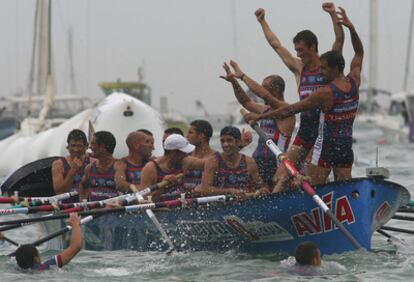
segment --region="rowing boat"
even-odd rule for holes
[[[324,254],[340,253],[356,249],[308,195],[298,190],[291,191],[264,197],[241,200],[232,199],[225,201],[217,201],[202,205],[195,205],[156,209],[154,211],[158,219],[178,250],[188,251],[213,250],[225,251],[234,249],[246,252],[263,253],[278,252],[291,254],[298,243],[309,240],[316,242]],[[404,186],[376,177],[366,177],[344,182],[334,182],[316,187],[317,193],[361,245],[367,250],[371,250],[371,240],[373,232],[388,222],[399,208],[408,204],[410,200],[410,194]],[[141,251],[161,251],[167,249],[167,245],[160,237],[158,231],[144,213],[125,213],[121,214],[109,214],[96,219],[85,226],[85,248],[93,251],[130,249]],[[18,172],[22,178],[29,177],[33,179],[40,175],[36,187],[43,187],[40,194],[48,196],[44,189],[50,191],[51,181],[45,173],[44,160],[42,169],[38,167],[30,173]],[[11,175],[2,186],[2,190],[10,194],[15,190],[20,190],[24,197],[25,190],[20,187],[15,176]],[[49,234],[66,223],[57,221],[42,223]],[[52,243],[57,246],[64,244],[61,237]],[[35,194],[32,189],[29,195]],[[42,180],[45,185],[39,185]],[[28,170],[30,165],[23,169]]]

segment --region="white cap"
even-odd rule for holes
[[[168,136],[164,142],[164,149],[169,150],[179,150],[182,152],[187,153],[191,153],[195,148],[195,146],[189,143],[187,139],[181,135],[177,134],[172,134]]]

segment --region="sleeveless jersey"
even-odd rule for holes
[[[174,183],[176,184],[172,184],[168,185],[166,189],[164,189],[164,193],[161,195],[161,199],[164,200],[179,197],[180,194],[185,192],[184,191],[183,184],[181,183]],[[152,160],[151,160],[155,165],[156,166],[157,176],[157,182],[161,182],[166,175],[171,174],[177,174],[182,172],[182,170],[176,170],[172,172],[168,173],[164,172],[160,167],[156,161]]]
[[[282,152],[285,152],[290,142],[290,136],[284,136],[278,128],[277,123],[274,119],[263,119],[259,121],[259,126],[266,135],[273,140],[276,145],[280,148]],[[266,140],[259,138],[257,147],[252,155],[256,162],[261,161],[265,161],[269,159],[277,159],[275,155],[271,152],[269,150],[266,144]],[[270,107],[268,109],[262,113],[270,112]]]
[[[144,165],[139,166],[135,165],[125,159],[123,160],[127,167],[126,168],[126,181],[133,184],[140,184],[142,171],[143,168],[147,162],[146,160],[143,164]]]
[[[114,164],[105,172],[100,172],[97,170],[96,163],[92,164],[92,165],[89,177],[89,187],[91,188],[91,192],[89,196],[89,201],[99,201],[118,196],[120,194],[116,188],[115,181],[114,182],[115,171]]]
[[[317,136],[320,111],[319,107],[314,109],[310,110],[300,113],[300,126],[293,144],[296,145],[304,146],[310,149],[313,145]],[[299,98],[302,100],[308,97],[308,96],[319,88],[323,87],[327,83],[324,83],[320,67],[314,70],[311,70],[304,66],[301,73],[300,82],[298,89]]]
[[[84,171],[86,167],[90,162],[90,158],[87,156],[85,156],[84,160],[81,167],[79,168],[74,177],[73,180],[72,186],[70,192],[79,192],[79,185],[81,181],[84,174]],[[66,158],[62,156],[61,160],[63,164],[63,176],[65,179],[71,167],[70,166]],[[79,196],[75,196],[61,202],[65,203],[79,202]]]
[[[251,183],[246,161],[246,156],[242,154],[240,162],[238,167],[234,168],[229,168],[225,163],[220,153],[216,151],[216,157],[218,161],[218,169],[215,175],[214,182],[213,186],[225,188],[240,188],[238,189],[251,192],[253,189]]]
[[[325,143],[329,145],[329,147],[336,148],[352,148],[352,134],[353,124],[357,111],[359,100],[359,91],[353,79],[349,75],[348,78],[351,84],[351,89],[349,92],[345,92],[336,87],[333,83],[328,84],[332,91],[334,98],[333,104],[330,110],[325,112],[326,113],[321,112],[319,127],[318,136],[314,146],[314,150],[312,158],[312,163],[321,155],[323,147]],[[345,156],[341,156],[341,158],[345,158]]]
[[[200,184],[201,184],[201,182],[203,171],[202,169],[192,169],[194,170],[189,170],[185,176],[184,181],[184,190],[187,192],[191,192],[194,188]]]

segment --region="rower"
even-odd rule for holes
[[[155,142],[154,137],[152,132],[146,129],[140,129],[138,130],[137,131],[137,132],[141,132],[147,135],[149,138],[152,145],[152,151],[156,150],[155,149],[154,144]],[[152,154],[150,158],[150,159],[152,158]]]
[[[300,31],[293,39],[295,50],[298,58],[294,57],[281,43],[277,36],[270,28],[265,19],[265,10],[260,8],[255,13],[256,17],[262,28],[266,39],[285,64],[294,74],[298,87],[298,92],[300,100],[305,99],[311,93],[325,84],[323,81],[318,53],[318,41],[316,35],[309,30]],[[293,143],[289,148],[286,155],[296,166],[304,162],[316,139],[318,131],[319,117],[319,109],[315,108],[304,112],[300,116],[300,124],[299,129]],[[344,38],[342,26],[337,23],[337,19],[335,7],[333,3],[324,3],[322,7],[324,11],[328,12],[332,19],[335,35],[335,40],[332,49],[342,52]],[[289,178],[289,174],[283,163],[277,170],[275,178],[276,184],[272,192],[280,192],[286,185]]]
[[[99,131],[94,134],[90,146],[92,152],[92,156],[97,159],[97,161],[88,165],[85,170],[85,173],[79,186],[81,200],[86,199],[90,201],[98,201],[118,196],[119,194],[115,184],[115,158],[112,156],[116,145],[116,140],[112,133],[105,131]]]
[[[82,248],[83,244],[83,240],[80,225],[80,216],[75,213],[71,213],[69,218],[67,222],[71,225],[72,229],[72,233],[69,246],[64,251],[42,263],[40,257],[39,252],[36,247],[32,244],[27,244],[19,246],[16,251],[15,255],[18,266],[23,269],[28,269],[36,271],[40,271],[47,270],[55,268],[60,268],[69,263],[73,258]]]
[[[239,103],[245,108],[250,111],[258,114],[267,112],[272,109],[276,109],[286,104],[283,96],[285,85],[284,79],[277,75],[269,75],[263,80],[262,85],[259,84],[244,73],[235,61],[231,61],[230,64],[234,70],[233,74],[226,62],[223,67],[226,72],[226,76],[220,76],[231,83],[233,87],[234,93]],[[259,125],[263,132],[277,144],[281,151],[285,152],[289,145],[291,136],[295,126],[295,117],[290,117],[285,119],[279,120],[272,119],[261,120]],[[262,138],[260,138],[256,149],[252,155],[255,160],[261,177],[268,186],[273,187],[273,179],[278,163],[277,157],[273,153],[269,151],[267,146]],[[262,104],[254,101],[248,96],[240,85],[236,78],[242,80],[254,94],[263,99],[266,103]]]
[[[355,53],[351,63],[350,73],[346,76],[344,74],[345,61],[341,53],[337,51],[330,51],[325,53],[320,56],[322,75],[325,81],[330,82],[325,86],[320,88],[301,101],[268,113],[260,115],[259,119],[271,117],[282,118],[317,108],[321,109],[321,114],[318,135],[314,145],[311,164],[309,164],[308,173],[312,180],[312,184],[324,184],[331,171],[334,173],[335,181],[341,181],[351,179],[352,166],[354,158],[352,147],[352,135],[353,123],[357,112],[359,99],[359,89],[361,78],[361,71],[363,59],[363,45],[352,23],[347,16],[344,9],[340,8],[338,22],[348,28],[351,36],[352,45]],[[246,119],[252,119],[251,116]]]
[[[194,191],[204,195],[214,195],[227,193],[243,197],[245,193],[258,191],[261,193],[269,193],[268,189],[261,179],[255,162],[252,158],[240,153],[241,132],[238,128],[231,126],[225,126],[220,133],[220,140],[223,151],[222,153],[217,152],[212,156],[206,160],[201,184]]]
[[[145,165],[151,157],[153,149],[153,145],[149,136],[142,132],[134,131],[129,134],[126,139],[126,142],[129,152],[128,156],[116,161],[115,166],[115,182],[118,190],[125,192],[131,191],[132,192],[137,192],[137,187],[140,183],[142,170]]]
[[[163,199],[176,198],[180,196],[180,194],[185,192],[181,180],[177,178],[177,174],[190,169],[204,168],[204,160],[195,158],[188,155],[195,149],[194,145],[190,144],[186,138],[178,134],[171,134],[166,139],[164,143],[164,155],[156,159],[149,161],[142,170],[141,181],[139,188],[141,190],[163,180],[166,180],[172,183],[163,191],[156,191],[152,194],[152,198],[156,200],[162,197]]]
[[[208,121],[204,120],[195,120],[190,123],[190,127],[187,134],[187,138],[190,143],[195,146],[194,151],[189,155],[198,159],[206,159],[211,156],[215,154],[215,150],[210,147],[209,142],[211,137],[213,133],[213,129],[211,125]],[[186,192],[190,192],[197,186],[201,183],[203,168],[199,169],[194,169],[188,170],[184,172],[185,176],[184,181],[184,188]]]
[[[177,134],[183,136],[184,136],[184,134],[183,132],[180,128],[176,127],[169,127],[171,128],[167,128],[164,132],[162,139],[162,143],[163,145],[167,137],[171,135],[172,134]]]
[[[67,149],[69,152],[69,156],[59,158],[52,163],[52,173],[53,187],[56,195],[68,192],[79,192],[79,184],[84,174],[84,170],[91,160],[89,156],[86,155],[86,151],[88,147],[88,144],[86,136],[84,132],[78,129],[74,129],[67,135]],[[66,202],[79,202],[79,196],[77,196],[65,201]]]

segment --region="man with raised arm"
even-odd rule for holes
[[[54,268],[60,268],[69,263],[76,254],[82,249],[83,243],[82,235],[80,225],[80,216],[75,213],[71,213],[68,222],[72,229],[72,233],[69,246],[64,251],[43,263],[41,261],[39,253],[36,247],[32,244],[28,244],[22,245],[17,249],[15,254],[17,263],[20,268],[24,269],[28,269],[36,271],[40,271],[47,270]]]
[[[265,193],[269,192],[267,187],[260,177],[255,161],[251,158],[240,153],[241,132],[238,128],[231,126],[225,126],[220,133],[220,140],[223,151],[222,153],[217,152],[206,161],[201,184],[194,190],[198,193],[205,195],[214,195],[226,193],[238,196],[243,197],[248,193],[256,192]]]
[[[91,162],[90,157],[85,154],[88,147],[88,144],[86,136],[84,132],[78,129],[74,129],[68,134],[67,141],[67,149],[69,152],[69,156],[62,157],[52,163],[52,177],[55,194],[62,194],[68,192],[79,192],[79,185],[84,173],[85,168]],[[65,201],[66,202],[72,201],[75,202],[79,202],[79,196],[77,196]]]
[[[298,88],[298,92],[300,100],[305,99],[312,92],[325,85],[322,77],[319,57],[318,52],[318,40],[314,33],[308,30],[300,31],[293,39],[293,41],[297,57],[295,57],[283,46],[278,38],[270,28],[265,19],[265,13],[264,9],[258,9],[255,13],[258,21],[261,25],[265,36],[271,46],[281,58],[285,64],[294,73]],[[297,165],[303,162],[311,149],[316,139],[318,128],[320,110],[316,107],[311,110],[301,113],[300,118],[300,126],[292,145],[287,152],[287,156],[293,163]],[[342,48],[344,39],[343,30],[340,24],[337,23],[337,19],[335,7],[333,3],[324,3],[322,6],[323,10],[329,13],[332,19],[335,35],[335,41],[331,50],[336,50],[342,53]],[[282,163],[278,169],[276,175],[276,185],[273,192],[278,192],[283,189],[289,177],[286,169]]]
[[[272,109],[276,109],[284,105],[288,105],[284,101],[284,95],[285,84],[283,79],[277,75],[269,75],[263,80],[262,85],[259,84],[242,71],[236,62],[231,61],[230,64],[234,70],[233,74],[228,66],[225,62],[223,66],[227,76],[219,76],[231,83],[233,87],[234,93],[239,103],[245,108],[251,112],[259,114],[268,112]],[[295,126],[295,116],[281,120],[269,119],[261,120],[259,126],[266,134],[270,138],[276,143],[284,153],[289,145],[291,136]],[[259,173],[264,182],[271,187],[273,187],[273,179],[278,163],[277,158],[273,153],[269,151],[264,140],[260,138],[256,149],[253,155],[258,167]],[[264,100],[264,104],[255,102],[248,96],[240,85],[236,78],[242,80],[249,88],[253,93]]]
[[[118,190],[122,191],[126,191],[137,192],[137,187],[141,181],[141,176],[143,168],[151,157],[153,149],[152,141],[148,135],[142,132],[134,131],[127,135],[126,142],[129,152],[128,156],[116,161],[115,166],[115,182]]]
[[[318,133],[312,154],[311,164],[309,164],[309,175],[312,179],[313,184],[320,184],[325,183],[327,177],[332,170],[337,181],[350,179],[354,157],[352,147],[352,135],[353,123],[358,109],[360,78],[364,52],[362,43],[353,25],[347,16],[344,9],[340,8],[338,22],[348,28],[350,32],[352,44],[355,53],[352,60],[349,74],[345,77],[344,72],[345,62],[342,54],[337,51],[329,51],[320,56],[322,75],[324,79],[328,84],[317,90],[301,101],[258,116],[250,114],[246,116],[247,120],[273,117],[276,118],[285,118],[294,114],[316,108],[321,108],[321,114]]]

